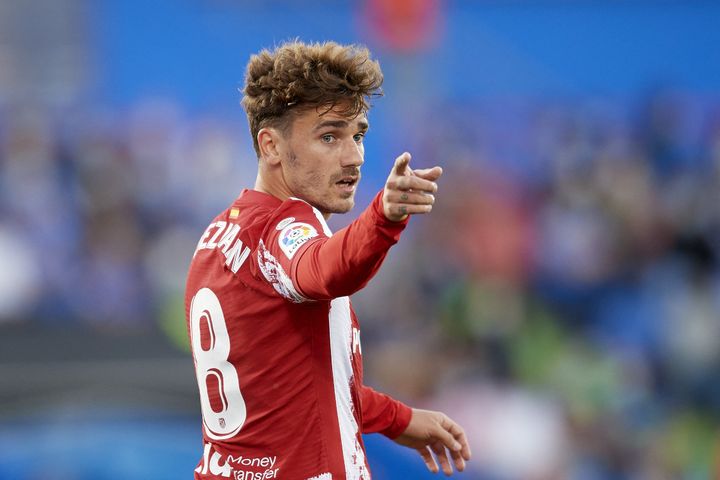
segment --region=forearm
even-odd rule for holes
[[[405,431],[410,422],[412,415],[412,409],[401,402],[392,398],[385,394],[378,392],[367,386],[362,386],[361,396],[362,408],[362,417],[363,421],[362,430],[363,433],[380,433],[390,438],[396,438]]]

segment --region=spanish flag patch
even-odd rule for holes
[[[236,219],[239,215],[239,209],[237,208],[231,208],[230,213],[229,215],[230,219]]]

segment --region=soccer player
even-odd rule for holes
[[[359,325],[348,296],[361,289],[376,274],[390,247],[397,242],[411,215],[431,212],[441,167],[412,171],[408,152],[396,158],[384,188],[352,224],[333,234],[325,221],[331,214],[351,211],[364,157],[363,139],[368,129],[368,98],[379,94],[383,78],[379,65],[364,47],[291,42],[253,56],[248,63],[243,101],[258,158],[258,173],[254,189],[244,189],[234,202],[211,222],[199,240],[189,271],[185,298],[187,322],[201,400],[204,451],[195,472],[195,479],[367,480],[371,479],[361,434],[378,432],[419,452],[431,472],[463,470],[471,454],[463,429],[442,413],[411,408],[363,384]]]

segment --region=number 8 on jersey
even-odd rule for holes
[[[240,389],[237,371],[228,360],[230,352],[230,341],[222,308],[216,294],[208,288],[202,288],[194,296],[190,307],[191,329],[191,341],[200,396],[203,421],[208,437],[217,440],[230,439],[239,432],[246,420],[246,405]]]

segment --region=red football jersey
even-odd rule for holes
[[[195,479],[222,479],[353,480],[370,478],[361,433],[380,432],[392,438],[402,433],[411,419],[410,408],[363,385],[359,326],[348,296],[363,287],[378,269],[390,247],[397,242],[406,222],[390,222],[382,213],[382,194],[351,224],[333,235],[319,211],[298,198],[282,201],[270,195],[245,189],[230,207],[212,221],[200,239],[189,269],[185,299],[187,323],[200,394],[203,423],[204,451],[195,473]]]

